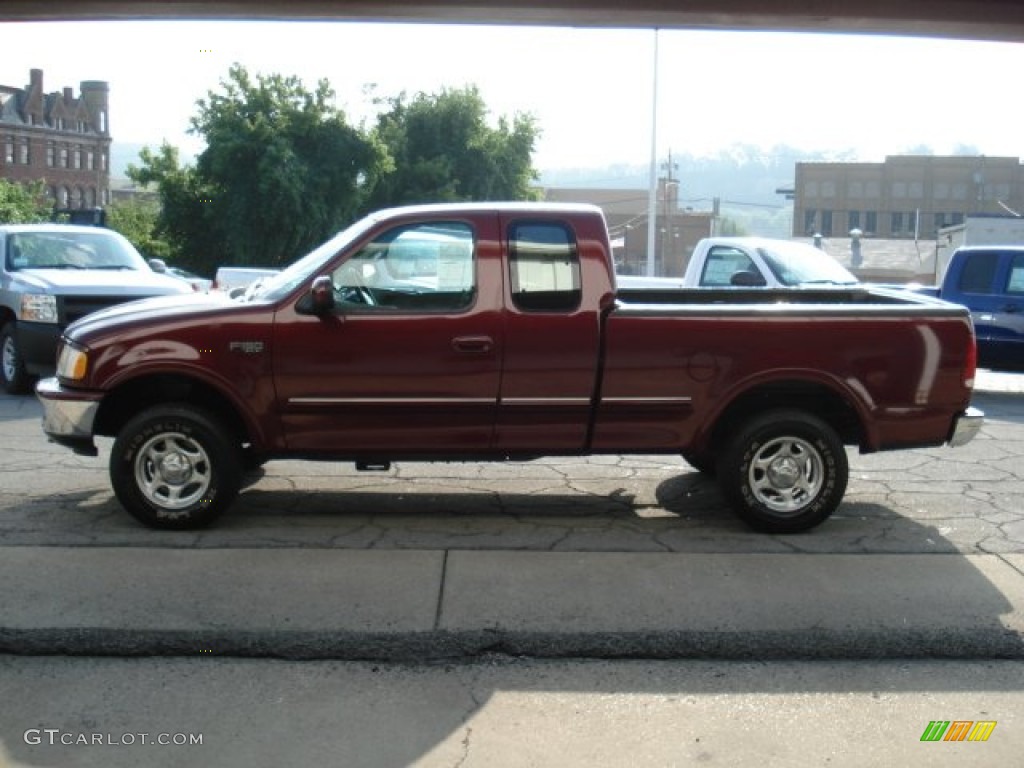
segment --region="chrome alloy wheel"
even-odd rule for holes
[[[824,463],[820,453],[809,441],[796,437],[780,437],[769,441],[759,447],[749,466],[748,473],[749,488],[759,502],[778,514],[800,514],[821,490],[825,478]]]
[[[142,446],[135,459],[135,478],[139,491],[153,504],[167,510],[179,510],[188,508],[203,499],[210,487],[212,476],[211,462],[202,445],[193,439],[180,432],[168,432],[155,435]]]

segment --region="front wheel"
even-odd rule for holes
[[[32,383],[32,378],[27,371],[20,351],[17,342],[16,326],[14,322],[7,322],[0,331],[0,376],[5,391],[10,394],[23,394],[29,391]]]
[[[210,414],[188,405],[169,405],[151,408],[137,415],[124,426],[115,439],[110,460],[110,475],[116,497],[130,514],[148,527],[169,530],[198,528],[209,524],[227,509],[239,490],[241,473],[241,451],[222,424]]]
[[[798,410],[780,409],[758,417],[738,433],[721,457],[718,470],[718,480],[725,495],[738,515],[755,529],[771,533],[789,533],[807,530],[821,523],[831,515],[841,502],[848,482],[848,462],[842,441],[828,424],[814,416]]]

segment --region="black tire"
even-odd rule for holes
[[[718,481],[724,494],[739,517],[756,530],[772,533],[792,533],[807,530],[820,524],[834,512],[844,496],[848,480],[848,463],[844,445],[834,430],[825,422],[810,414],[794,409],[779,409],[759,416],[737,434],[723,454],[718,467]]]
[[[17,344],[16,324],[12,322],[7,322],[0,331],[0,379],[6,392],[10,394],[24,394],[30,391],[34,378],[28,374],[20,351]]]
[[[714,454],[702,452],[683,452],[682,457],[689,465],[700,473],[710,477],[715,477],[717,473],[717,460]]]
[[[113,446],[110,461],[111,482],[118,500],[132,516],[149,527],[167,530],[193,529],[207,526],[227,509],[238,493],[241,480],[241,450],[222,423],[207,412],[188,405],[178,404],[150,408],[133,417],[118,433]]]

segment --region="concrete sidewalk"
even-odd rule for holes
[[[37,654],[274,656],[295,658],[410,659],[452,658],[492,652],[543,657],[793,659],[820,658],[1024,658],[1024,555],[843,555],[619,553],[429,550],[187,549],[11,547],[0,557],[0,652]]]

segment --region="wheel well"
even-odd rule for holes
[[[141,411],[151,406],[170,403],[186,403],[202,408],[221,420],[240,444],[248,443],[250,438],[244,422],[233,403],[224,395],[211,386],[201,381],[185,376],[169,374],[159,374],[132,380],[121,385],[104,397],[94,425],[94,431],[96,435],[115,436],[126,422]]]
[[[754,416],[776,408],[792,408],[812,414],[829,424],[837,433],[845,445],[860,445],[864,443],[863,425],[853,406],[837,392],[825,386],[811,382],[795,381],[784,381],[759,386],[744,393],[726,407],[717,420],[707,443],[713,453],[717,453],[728,441],[732,435]]]
[[[4,326],[9,322],[15,321],[16,317],[14,313],[6,307],[0,307],[0,329]]]

